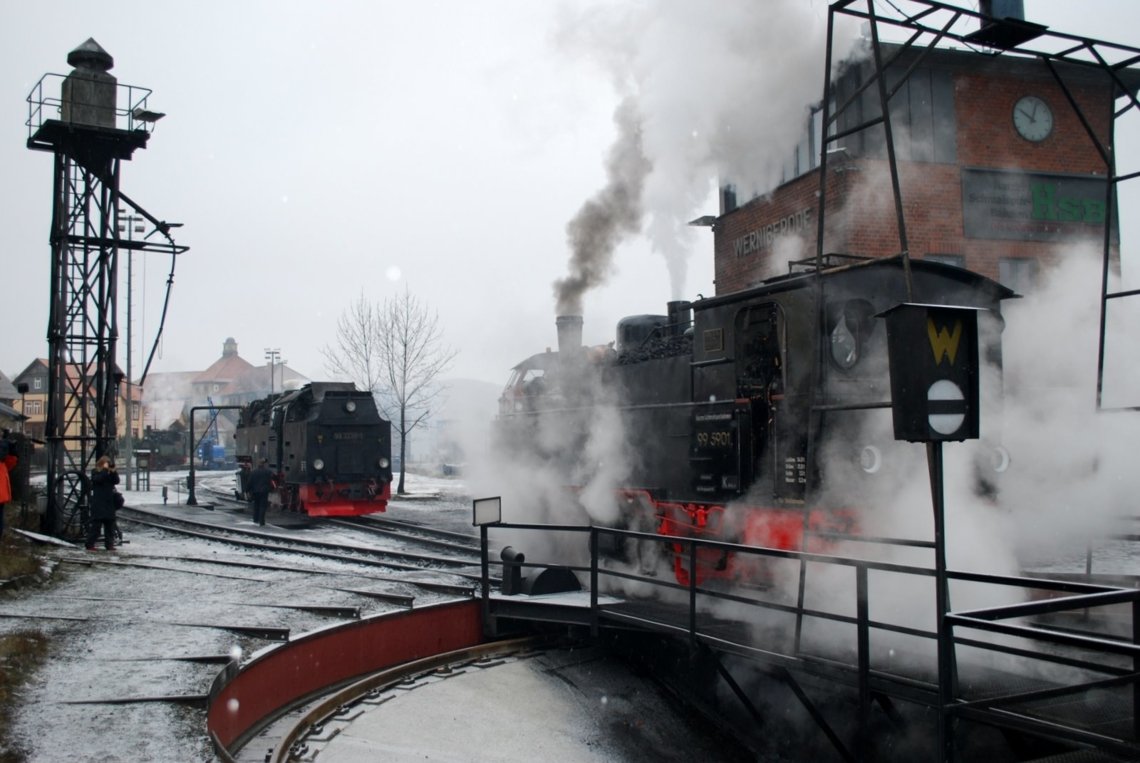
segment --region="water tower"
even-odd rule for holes
[[[86,480],[95,460],[104,455],[115,455],[117,402],[124,377],[116,362],[119,249],[179,254],[187,248],[177,246],[169,235],[171,225],[154,218],[120,191],[120,164],[146,145],[160,114],[147,109],[151,90],[119,84],[110,72],[114,58],[90,38],[68,55],[69,75],[45,74],[28,96],[28,149],[54,153],[50,244],[52,257],[48,330],[49,384],[45,435],[48,451],[48,496],[43,530],[54,535],[79,535],[86,516]],[[154,227],[142,240],[121,238],[120,217],[129,215],[128,207]],[[165,241],[147,240],[156,232]]]

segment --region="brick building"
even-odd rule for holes
[[[1104,73],[1092,67],[1054,64],[1067,87],[1062,89],[1043,60],[947,49],[916,51],[883,44],[883,60],[899,52],[885,79],[891,88],[912,65],[917,65],[889,102],[909,255],[970,268],[1024,293],[1031,290],[1040,271],[1081,241],[1103,252],[1109,168],[1089,130],[1105,145],[1112,146],[1113,103],[1121,93]],[[878,257],[898,254],[901,250],[883,124],[843,135],[846,131],[881,115],[877,86],[860,89],[871,77],[874,65],[869,61],[849,66],[834,82],[831,112],[839,112],[831,135],[842,135],[828,150],[823,252]],[[787,270],[789,261],[815,257],[819,216],[821,110],[817,110],[778,187],[749,199],[738,198],[738,188],[747,186],[747,179],[730,179],[722,186],[720,214],[714,225],[716,293],[739,290]],[[1118,72],[1134,93],[1139,79],[1133,69]],[[1112,252],[1118,264],[1116,214],[1113,210]],[[1071,106],[1065,89],[1074,97],[1082,114]]]

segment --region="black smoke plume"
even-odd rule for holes
[[[617,108],[614,118],[618,128],[618,135],[609,153],[606,164],[608,183],[593,197],[586,202],[566,227],[571,252],[567,276],[554,282],[558,315],[581,314],[583,293],[602,283],[611,270],[614,251],[623,238],[638,233],[641,229],[643,214],[642,198],[645,180],[652,167],[642,149],[640,118],[632,98],[627,98]]]

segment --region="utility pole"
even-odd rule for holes
[[[126,346],[126,389],[127,393],[126,416],[126,429],[124,441],[125,457],[125,490],[132,490],[135,413],[134,387],[132,372],[132,343],[133,249],[127,247],[127,291]],[[128,242],[133,242],[134,232],[142,233],[145,229],[143,225],[144,218],[122,214],[127,211],[120,207],[117,228],[120,234],[125,230],[128,236]]]
[[[280,348],[265,348],[265,358],[269,363],[270,396],[274,394],[274,367],[280,358]]]

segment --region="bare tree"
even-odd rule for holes
[[[386,374],[380,339],[382,332],[381,311],[362,294],[347,307],[338,320],[335,345],[322,347],[321,353],[324,357],[327,370],[336,377],[352,381],[359,389],[369,391],[375,396],[381,392],[386,379]]]
[[[449,368],[458,351],[443,343],[437,312],[428,310],[405,286],[404,294],[385,300],[379,320],[378,340],[386,384],[380,395],[380,404],[386,415],[393,421],[400,436],[400,468],[397,494],[405,490],[406,446],[408,435],[429,416],[432,405],[441,391],[437,378]]]
[[[391,421],[400,441],[398,493],[405,492],[406,444],[409,434],[430,415],[432,405],[441,390],[437,382],[439,375],[448,369],[457,352],[443,343],[437,313],[422,304],[405,288],[403,294],[384,301],[382,307],[370,302],[362,295],[348,306],[338,321],[335,346],[327,346],[321,350],[328,370],[336,376],[352,380],[361,389],[366,389],[374,395],[384,416]]]

